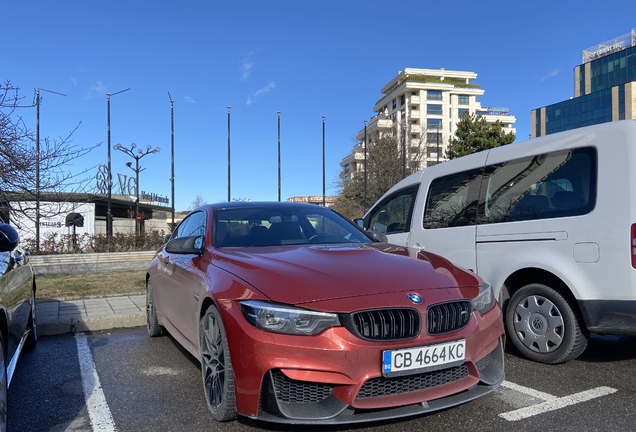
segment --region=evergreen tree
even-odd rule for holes
[[[516,137],[513,132],[508,133],[503,130],[500,120],[489,126],[484,117],[478,114],[471,114],[465,111],[460,117],[455,134],[455,138],[452,138],[446,152],[446,158],[452,159],[485,150],[512,143]]]

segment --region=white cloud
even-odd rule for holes
[[[100,81],[95,82],[97,83],[92,84],[89,86],[87,95],[85,99],[89,99],[93,97],[101,96],[101,95],[106,93],[106,86]]]
[[[249,52],[244,58],[241,63],[239,70],[241,73],[240,80],[243,81],[247,80],[250,77],[252,68],[257,64],[251,60],[251,56],[256,53],[259,49]]]
[[[187,103],[195,104],[198,102],[193,99],[193,98],[189,96],[186,96],[182,98]]]
[[[560,74],[561,70],[561,68],[557,68],[554,68],[550,73],[539,78],[539,82],[543,82],[547,80]]]
[[[252,104],[253,103],[255,98],[259,97],[269,92],[275,88],[275,82],[270,82],[264,87],[251,94],[248,98],[246,103],[248,106]]]
[[[254,62],[249,61],[245,58],[239,68],[240,73],[241,71],[241,75],[240,80],[243,81],[247,80],[250,76],[251,70],[255,64]]]

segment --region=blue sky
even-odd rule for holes
[[[340,160],[350,152],[356,135],[381,95],[380,88],[405,67],[473,71],[486,94],[479,99],[483,106],[508,107],[516,117],[517,140],[528,139],[530,110],[573,97],[573,68],[582,62],[581,51],[636,28],[636,2],[547,1],[425,2],[269,0],[197,1],[5,0],[2,7],[4,44],[0,78],[19,87],[26,104],[32,101],[35,87],[65,93],[66,97],[43,92],[40,113],[40,136],[59,139],[82,121],[72,140],[78,146],[102,145],[69,168],[74,171],[107,163],[107,95],[131,87],[130,91],[111,97],[111,144],[161,147],[161,152],[141,159],[140,189],[170,197],[171,138],[169,91],[174,101],[175,135],[175,202],[177,210],[188,209],[198,194],[207,202],[227,201],[227,106],[231,106],[232,199],[278,200],[277,110],[281,112],[281,147],[282,197],[322,194],[322,115],[325,119],[327,194],[335,194]],[[135,175],[124,165],[132,159],[112,150],[112,174]],[[22,116],[35,127],[35,109],[21,110]]]

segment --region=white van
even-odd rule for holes
[[[636,121],[625,120],[572,130],[476,153],[424,169],[402,180],[385,194],[358,223],[368,230],[386,234],[389,242],[438,253],[457,265],[473,270],[492,285],[505,311],[505,323],[509,338],[524,355],[533,360],[550,364],[562,363],[577,357],[586,349],[589,333],[636,335]]]

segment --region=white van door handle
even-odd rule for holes
[[[419,243],[415,243],[412,247],[415,249],[419,250],[420,251],[425,250],[425,247],[420,245]]]

